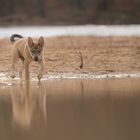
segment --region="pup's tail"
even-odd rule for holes
[[[13,43],[16,41],[15,38],[22,38],[24,37],[18,34],[14,34],[10,37],[10,41]]]

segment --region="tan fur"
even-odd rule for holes
[[[11,64],[12,73],[11,77],[14,78],[15,76],[15,66],[18,59],[20,58],[22,62],[22,67],[20,71],[19,72],[20,78],[22,78],[22,72],[25,68],[25,80],[29,80],[30,79],[29,66],[32,61],[34,61],[33,57],[31,55],[29,44],[29,38],[31,39],[30,37],[28,38],[23,38],[16,41],[14,44],[12,54],[13,52]],[[44,57],[43,50],[42,48],[41,58],[36,62],[38,62],[40,67],[38,76],[38,80],[40,80],[42,78],[42,74],[44,66]],[[39,42],[36,42],[32,40],[34,44],[38,44],[37,43],[39,44]],[[44,47],[44,43],[43,45],[42,47]],[[40,48],[38,47],[40,50],[41,48],[40,46]],[[43,39],[44,42],[44,39],[40,37],[42,39]],[[22,59],[23,58],[25,59]]]

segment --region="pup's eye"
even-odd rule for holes
[[[42,51],[38,50],[36,51],[39,53]]]
[[[32,50],[32,53],[36,52],[34,51],[36,50]]]

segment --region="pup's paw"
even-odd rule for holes
[[[22,79],[22,71],[20,71],[19,74],[20,79]]]
[[[12,78],[13,78],[17,77],[14,75],[9,76]]]
[[[42,77],[43,76],[39,74],[37,77],[39,81],[40,81]]]

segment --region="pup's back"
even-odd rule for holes
[[[17,34],[13,34],[10,38],[10,40],[13,45],[13,52],[17,52],[17,50],[19,54],[20,52],[20,56],[21,54],[24,58],[24,53],[27,42],[27,38],[23,38],[22,36]]]

